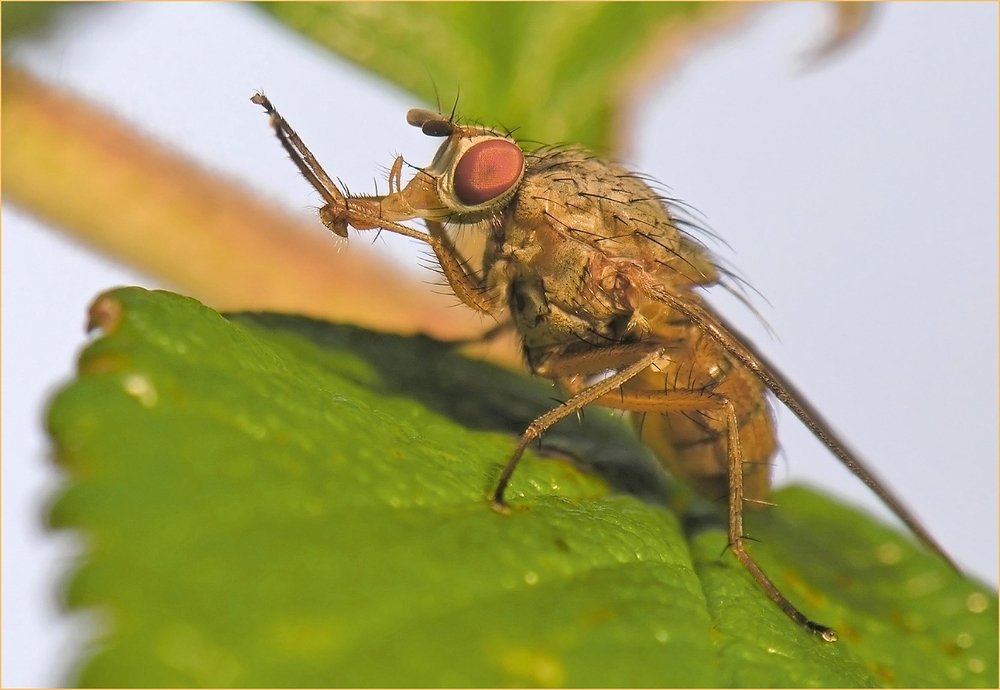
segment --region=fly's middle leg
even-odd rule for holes
[[[612,391],[640,373],[663,355],[663,349],[659,347],[652,351],[646,345],[643,356],[636,360],[636,347],[629,345],[619,357],[631,355],[628,361],[633,362],[611,376],[581,391],[558,407],[540,416],[531,423],[524,433],[513,454],[504,468],[490,499],[492,507],[497,511],[507,513],[509,509],[504,500],[504,493],[511,477],[528,445],[553,425]],[[640,355],[644,350],[638,350]]]

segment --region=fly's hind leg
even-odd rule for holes
[[[739,426],[735,408],[730,400],[717,394],[676,390],[672,391],[630,391],[610,392],[594,400],[596,404],[626,411],[659,413],[720,411],[725,415],[728,439],[728,534],[729,546],[736,557],[783,612],[802,627],[830,642],[836,641],[837,635],[832,629],[814,622],[804,615],[783,595],[763,572],[744,547],[743,518],[744,491],[743,486],[743,459],[739,435]]]

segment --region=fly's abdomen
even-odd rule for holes
[[[718,403],[723,397],[733,404],[737,418],[743,469],[745,498],[755,501],[767,501],[770,484],[770,462],[776,450],[772,413],[762,385],[757,378],[739,364],[731,360],[707,338],[696,337],[688,345],[656,367],[651,367],[627,384],[629,390],[663,391],[666,399],[673,391],[694,393],[705,396],[706,409],[634,414],[633,421],[643,441],[651,448],[674,477],[690,485],[707,498],[715,500],[728,495],[729,452],[726,415]],[[746,507],[756,506],[752,501]]]

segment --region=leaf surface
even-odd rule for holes
[[[56,396],[48,418],[58,461],[70,479],[50,511],[53,526],[82,531],[89,549],[67,592],[70,608],[98,607],[108,625],[72,682],[92,686],[941,686],[996,686],[997,602],[995,594],[958,576],[897,534],[815,493],[796,488],[778,493],[779,508],[750,522],[756,558],[786,593],[811,616],[840,630],[843,641],[830,645],[802,631],[776,608],[728,553],[718,507],[691,500],[665,483],[650,455],[616,414],[588,409],[583,424],[568,419],[546,436],[543,449],[576,462],[529,454],[510,486],[511,515],[490,511],[485,498],[527,420],[553,405],[553,388],[462,357],[447,345],[281,315],[220,315],[192,299],[127,287],[98,298],[90,319],[105,332],[81,354],[79,377]]]

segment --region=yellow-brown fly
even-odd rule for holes
[[[333,232],[346,238],[349,230],[387,230],[425,242],[432,249],[450,286],[461,301],[480,312],[510,319],[521,339],[527,364],[534,373],[557,382],[572,397],[530,424],[505,467],[489,500],[495,509],[505,511],[504,491],[526,447],[555,423],[592,403],[633,413],[638,432],[672,473],[709,498],[728,497],[728,546],[775,603],[798,624],[832,642],[835,631],[808,619],[779,592],[744,548],[743,508],[768,505],[770,462],[777,449],[768,391],[789,409],[923,541],[954,567],[948,556],[899,501],[880,484],[805,398],[739,333],[705,303],[696,290],[719,283],[722,273],[703,244],[681,229],[665,200],[654,192],[643,177],[577,147],[550,147],[527,152],[509,136],[483,127],[461,125],[452,118],[421,109],[409,110],[406,121],[443,142],[430,165],[420,169],[405,187],[401,187],[402,156],[390,169],[387,196],[352,196],[342,193],[266,97],[259,93],[251,99],[267,111],[278,138],[303,175],[324,199],[319,218]],[[483,232],[486,240],[481,271],[472,271],[454,243],[452,231],[466,226]],[[401,224],[414,218],[425,221],[426,233]]]

